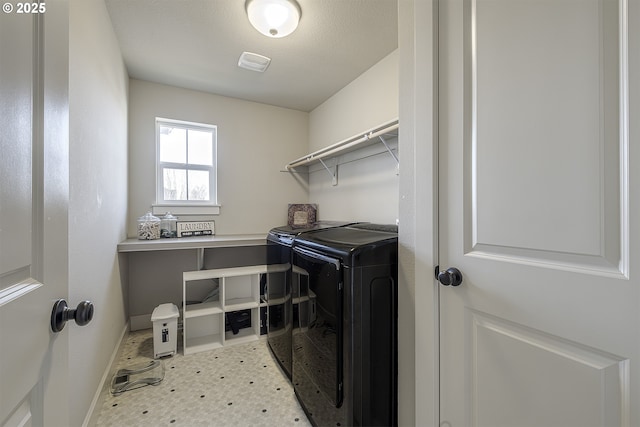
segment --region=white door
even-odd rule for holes
[[[637,0],[443,0],[439,6],[439,213],[440,271],[456,266],[464,275],[461,286],[440,286],[441,376],[440,425],[505,427],[640,426],[640,145],[640,63],[640,8]]]
[[[67,333],[51,333],[50,320],[54,300],[67,297],[67,261],[68,153],[67,84],[68,78],[68,35],[66,3],[55,0],[46,3],[46,15],[17,13],[15,2],[5,3],[0,18],[0,337],[0,426],[31,425],[68,425],[67,352]]]

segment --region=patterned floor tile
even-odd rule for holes
[[[176,356],[162,359],[165,370],[164,379],[159,384],[128,391],[116,396],[110,395],[105,399],[97,421],[97,427],[146,426],[186,426],[190,427],[209,426],[257,427],[286,426],[306,427],[310,425],[294,394],[292,386],[277,364],[268,350],[266,340],[261,340],[252,343],[240,344],[200,353],[183,356],[180,344]],[[152,330],[130,332],[117,365],[117,369],[125,369],[147,363],[153,359],[153,341]]]

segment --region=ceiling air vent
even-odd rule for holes
[[[257,54],[249,52],[243,52],[240,57],[238,62],[238,66],[245,69],[258,72],[264,72],[268,67],[270,63],[271,59],[267,57]]]

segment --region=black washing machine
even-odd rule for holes
[[[312,424],[322,426],[388,426],[397,424],[397,288],[398,254],[397,225],[357,224],[352,226],[302,233],[294,239],[292,264],[293,270],[298,272],[301,302],[307,296],[311,308],[303,315],[300,311],[298,330],[293,335],[293,372],[292,377],[295,393]],[[303,295],[302,289],[307,289],[307,295]]]
[[[273,228],[268,234],[267,241],[267,263],[275,267],[267,275],[266,303],[268,308],[267,315],[267,338],[269,346],[273,354],[286,374],[290,379],[292,372],[292,335],[295,327],[301,323],[298,321],[300,309],[305,310],[303,318],[307,319],[309,306],[305,301],[300,308],[298,278],[291,266],[291,250],[294,238],[304,232],[315,231],[350,225],[355,222],[325,221],[319,221],[308,227],[303,228],[299,227],[283,226]],[[291,285],[295,282],[296,286]]]

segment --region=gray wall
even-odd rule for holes
[[[129,309],[132,330],[148,328],[152,326],[150,318],[153,309],[160,304],[171,302],[182,308],[182,298],[183,272],[197,270],[199,254],[197,249],[174,250],[139,252],[133,252],[121,255],[128,257],[128,280],[130,288],[129,301]],[[266,245],[250,246],[211,248],[204,249],[203,264],[203,269],[212,269],[264,264],[267,262],[266,253]]]
[[[218,125],[218,202],[222,206],[220,215],[209,217],[215,220],[216,234],[239,234],[266,233],[272,227],[286,223],[288,203],[307,203],[307,185],[286,173],[281,172],[289,157],[298,158],[307,151],[308,113],[132,79],[130,83],[129,122],[129,150],[130,162],[128,236],[136,237],[136,219],[145,213],[155,201],[155,118],[159,117]]]
[[[90,407],[92,400],[126,323],[125,306],[126,296],[121,281],[116,246],[126,235],[127,189],[127,92],[128,78],[106,8],[103,1],[70,0],[69,5],[69,101],[70,147],[69,260],[69,304],[74,307],[80,300],[90,300],[96,305],[93,321],[85,327],[69,326],[69,360],[70,372],[69,385],[70,425],[81,425]]]
[[[330,176],[322,166],[315,165],[310,167],[309,184],[309,201],[319,205],[319,218],[327,220],[352,220],[385,223],[395,223],[398,215],[399,178],[397,174],[397,164],[381,143],[373,146],[340,156],[337,160],[340,164],[338,168],[338,185],[333,187]],[[341,141],[398,118],[398,60],[399,56],[396,50],[380,61],[310,113],[309,134],[309,151],[314,151]],[[393,148],[397,149],[398,139],[389,141]],[[329,166],[333,165],[336,159],[326,161]],[[374,157],[356,160],[377,153]]]

